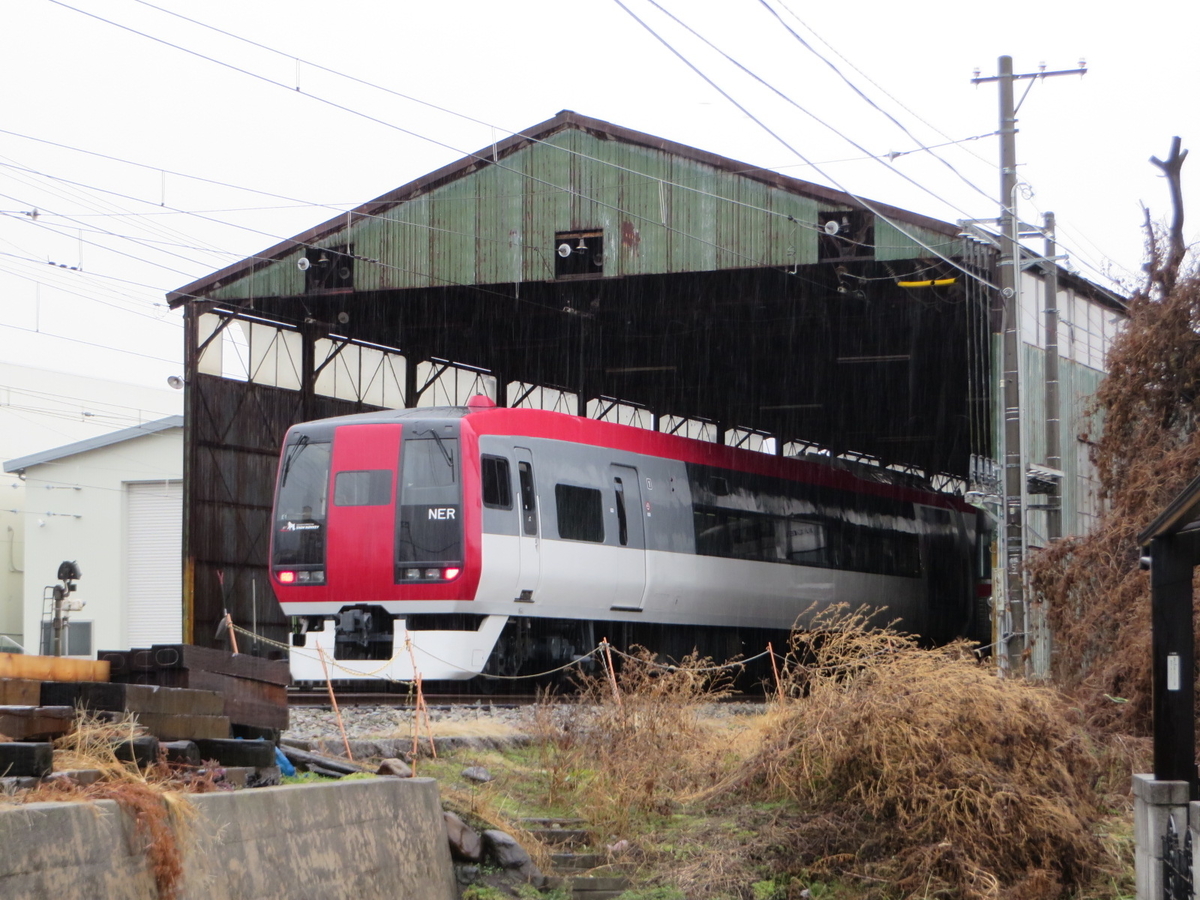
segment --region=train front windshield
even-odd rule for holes
[[[286,447],[282,461],[275,514],[274,564],[278,565],[320,567],[324,565],[326,510],[331,459],[331,444],[327,441],[315,441],[302,434],[295,437]]]
[[[401,454],[400,491],[398,510],[397,558],[398,580],[410,581],[446,576],[429,571],[425,567],[461,566],[463,559],[462,491],[460,475],[459,444],[457,438],[441,436],[432,431],[426,436],[419,435],[403,442]]]

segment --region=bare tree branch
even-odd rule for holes
[[[1188,154],[1187,150],[1181,150],[1181,138],[1177,135],[1173,139],[1170,156],[1165,162],[1152,156],[1150,162],[1161,169],[1168,180],[1174,213],[1169,235],[1169,248],[1166,261],[1160,272],[1152,273],[1167,293],[1172,289],[1177,279],[1179,268],[1183,260],[1186,249],[1183,234],[1184,212],[1181,185],[1181,167]]]

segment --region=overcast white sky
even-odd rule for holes
[[[1089,279],[1135,278],[1142,258],[1141,202],[1161,221],[1170,213],[1166,188],[1147,158],[1166,155],[1176,133],[1189,148],[1200,138],[1200,58],[1191,47],[1200,28],[1200,3],[1174,2],[1110,5],[1067,0],[964,6],[862,0],[853,4],[783,0],[655,0],[667,10],[790,99],[794,106],[744,74],[645,0],[446,0],[421,2],[272,0],[7,0],[0,40],[0,321],[0,360],[157,385],[182,369],[181,317],[165,310],[165,293],[566,108],[946,220],[997,215],[996,138],[997,116],[996,85],[971,86],[973,68],[994,75],[998,55],[1011,54],[1017,72],[1073,68],[1085,57],[1089,73],[1035,82],[1019,113],[1018,155],[1028,195],[1020,211],[1028,222],[1053,209],[1072,264]],[[1184,166],[1190,241],[1200,237],[1200,155]],[[636,21],[632,13],[784,139],[774,139]],[[847,85],[829,63],[912,133],[907,135]],[[862,157],[950,143],[936,153],[908,153],[890,162]],[[399,92],[446,109],[437,111],[386,92]],[[318,67],[353,76],[378,88],[336,77]]]

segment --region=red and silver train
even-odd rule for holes
[[[465,407],[389,410],[304,423],[290,428],[282,451],[275,496],[270,565],[272,586],[285,614],[296,618],[292,672],[296,681],[323,680],[322,651],[334,678],[454,679],[551,670],[587,653],[604,637],[619,649],[636,643],[677,660],[694,648],[718,660],[759,653],[770,638],[778,645],[800,616],[836,603],[879,608],[881,618],[936,641],[986,632],[986,603],[979,599],[991,574],[985,514],[957,498],[903,483],[886,470],[763,454],[611,423],[537,410],[499,408],[479,396]]]

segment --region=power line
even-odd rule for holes
[[[757,1],[803,46],[824,63],[855,93],[869,105],[878,111],[899,128],[911,139],[919,144],[923,143],[892,115],[881,107],[840,71],[838,67],[817,51],[779,16],[778,12],[764,0]],[[986,191],[964,176],[950,163],[928,148],[925,148],[931,155],[949,169],[966,185],[994,204],[996,200]]]
[[[619,6],[678,58],[714,89],[789,150],[806,162],[812,164],[803,154],[753,114],[711,79],[631,10],[620,0],[613,0]],[[864,199],[845,188],[840,183],[814,164],[813,168],[831,183],[881,220],[887,223],[916,244],[969,277],[995,290],[996,286],[981,276],[942,254],[914,235],[906,231],[879,211],[871,202]]]
[[[864,158],[878,161],[885,165],[888,169],[919,189],[958,212],[965,218],[972,218],[971,214],[960,208],[917,180],[884,162],[884,158],[895,158],[903,154],[887,154],[883,157],[874,155],[865,147],[797,102],[791,97],[734,58],[663,7],[655,0],[646,1],[686,30],[743,72],[770,90],[786,102],[864,153],[869,155]],[[922,147],[918,150],[927,150],[930,148]]]
[[[693,192],[708,197],[786,219],[785,214],[712,193],[702,189],[650,175],[640,171],[569,148],[558,145],[524,132],[511,132],[486,121],[331,68],[277,49],[218,27],[161,7],[144,0],[133,0],[140,4],[241,42],[318,70],[382,92],[474,124],[485,126],[528,141],[546,146],[567,154],[672,187]],[[449,146],[429,137],[411,132],[404,132],[436,144],[445,147]],[[491,160],[491,157],[463,153],[474,158]],[[819,227],[805,223],[805,227],[815,230]],[[315,94],[305,93],[310,97],[318,99]],[[158,39],[148,35],[142,35],[154,40]],[[520,172],[524,177],[533,177]],[[628,211],[618,210],[631,215]],[[461,153],[456,148],[449,148]]]
[[[129,355],[174,365],[180,364],[181,359],[169,359],[131,350],[114,348],[108,345],[60,335],[51,334],[46,332],[6,323],[0,322],[0,328],[6,328],[55,339],[62,340],[101,349],[120,352]]]
[[[182,327],[182,322],[175,318],[168,318],[169,310],[164,309],[162,316],[119,305],[100,298],[92,294],[86,294],[55,284],[50,284],[11,269],[0,267],[0,271],[3,271],[12,276],[59,291],[77,296],[90,302],[94,302],[127,313],[150,319],[153,321],[178,327]],[[24,259],[17,257],[18,261],[35,262],[34,260]],[[133,298],[128,298],[136,302],[140,302]]]
[[[58,5],[119,28],[160,43],[188,54],[225,67],[275,86],[291,90],[288,85],[260,75],[238,66],[220,60],[157,37],[86,11],[78,9],[58,0],[50,0]],[[687,233],[680,229],[667,225],[661,221],[649,218],[594,198],[581,195],[584,199],[628,216],[662,227],[671,232],[676,233],[685,238],[712,246],[717,251],[729,253],[755,263],[759,263],[757,259],[741,252],[730,248],[723,247],[713,241]],[[703,195],[712,197],[726,203],[732,202],[736,205],[758,210],[764,214],[784,218],[789,218],[795,225],[815,231],[819,227],[809,223],[802,223],[787,215],[776,211],[761,208],[725,197],[721,197],[706,191],[685,185],[681,185],[639,172],[601,160],[595,161],[620,169],[633,172],[639,176],[661,184],[668,184]],[[400,127],[344,105],[310,93],[305,95],[310,98],[377,123],[409,135],[461,153],[462,151],[434,138]],[[527,173],[505,165],[494,159],[489,155],[481,153],[467,153],[467,157],[486,161],[499,167],[512,171],[521,177],[543,184],[554,190],[571,190],[533,176]],[[289,55],[241,37],[183,16],[178,17],[226,35],[280,55],[285,55],[289,58],[296,58]],[[439,279],[426,273],[413,272],[409,273],[436,281],[440,280],[448,284],[458,284],[447,279]],[[560,151],[574,153],[589,159],[595,159],[579,152],[549,144]],[[179,15],[167,10],[163,10],[148,3],[142,4],[173,15]],[[344,77],[369,85],[370,83],[348,76]],[[384,90],[407,98],[407,95],[402,95],[384,88],[378,88]],[[465,284],[459,286],[479,288],[478,286]],[[440,107],[434,107],[446,112],[452,112]],[[377,264],[382,264],[375,260],[365,260]],[[230,223],[221,223],[228,224],[232,227],[246,227],[234,225]],[[208,217],[200,216],[203,220]],[[425,101],[414,101],[423,103]],[[463,117],[469,119],[471,117]],[[478,236],[474,236],[478,240]],[[317,66],[319,68],[326,68]],[[377,85],[370,86],[377,87]]]
[[[946,144],[937,144],[919,148],[916,152],[927,149],[939,149],[944,146],[958,146],[961,142],[953,139],[935,125],[923,118],[888,91],[823,38],[820,34],[803,20],[782,0],[777,0],[780,6],[786,11],[804,28],[833,53],[884,95],[890,99],[920,122],[947,140]],[[963,149],[978,160],[993,168],[997,168],[996,162],[963,147]],[[978,136],[979,137],[995,136],[996,132]],[[970,138],[966,140],[975,140],[978,138]]]
[[[86,193],[81,190],[68,190],[58,183],[54,183],[43,188],[58,196],[83,203],[85,207],[99,211],[112,210],[127,212],[117,205]],[[186,237],[183,233],[173,228],[155,223],[138,222],[138,224],[149,232],[167,236]],[[49,176],[42,175],[35,170],[21,165],[9,157],[3,157],[14,168],[36,179],[48,180]],[[135,200],[135,202],[144,203],[145,201]]]
[[[306,97],[396,131],[450,150],[466,157],[509,171],[518,176],[554,189],[571,193],[577,192],[504,164],[487,152],[466,152],[436,138],[413,131],[316,94],[303,92]],[[294,87],[243,68],[70,5],[60,0],[49,0],[57,5],[220,66],[224,67],[294,93]],[[519,133],[513,133],[518,137],[545,144],[561,151],[627,172],[657,183],[668,185],[784,219],[791,218],[786,214],[758,207],[696,188],[653,176]],[[682,237],[708,245],[721,252],[730,253],[752,262],[759,262],[755,258],[659,221],[587,195],[579,194],[581,198],[629,217],[661,227]],[[155,6],[161,11],[291,59],[297,57]],[[350,76],[343,77],[480,124],[488,124],[481,121]],[[819,230],[815,224],[801,223],[793,218],[793,223],[811,230]],[[334,70],[313,64],[317,68],[337,74]]]

